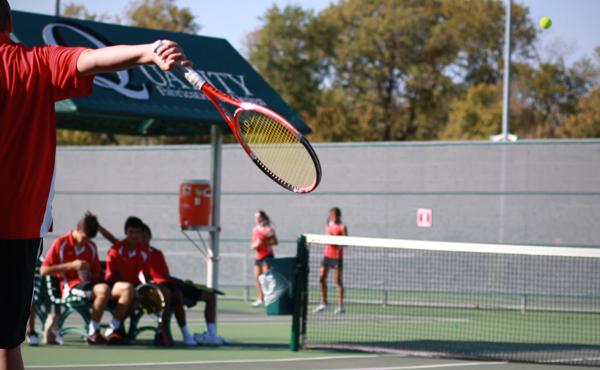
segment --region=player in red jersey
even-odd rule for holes
[[[99,229],[102,235],[114,245],[109,252],[109,258],[111,261],[110,269],[115,272],[111,274],[111,280],[123,280],[135,287],[150,282],[155,283],[161,291],[164,298],[166,306],[162,318],[162,322],[166,323],[170,316],[169,312],[172,304],[173,298],[171,290],[157,281],[152,281],[152,264],[151,260],[152,256],[152,252],[149,245],[149,240],[147,230],[149,230],[148,226],[140,219],[136,217],[129,217],[125,224],[126,239],[120,240],[102,226]],[[169,337],[163,335],[162,328],[160,328],[161,331],[157,333],[154,339],[155,344],[168,346],[173,345]],[[107,261],[107,281],[108,279],[109,269],[108,258]],[[159,269],[163,266],[158,266]]]
[[[148,266],[149,254],[148,247],[143,243],[142,234],[144,224],[139,218],[131,216],[127,219],[124,227],[126,238],[113,244],[107,253],[105,280],[114,286],[125,284],[132,290],[132,293],[135,297],[134,287],[142,283],[140,274],[144,280],[148,275]],[[121,321],[114,319],[104,335],[108,336],[114,334],[113,338],[115,343],[121,343],[125,341],[125,332]],[[104,234],[104,229],[100,227],[100,231]]]
[[[151,229],[144,223],[143,234],[142,238],[149,247],[150,256],[149,271],[150,277],[152,282],[159,285],[163,289],[168,289],[171,293],[171,306],[183,336],[184,344],[192,346],[197,344],[206,345],[220,345],[230,343],[227,340],[217,335],[216,314],[216,296],[214,292],[197,288],[190,282],[186,282],[178,278],[171,275],[165,258],[161,250],[150,245],[152,234]],[[204,315],[207,328],[207,331],[201,334],[196,334],[192,336],[186,324],[186,315],[184,303],[187,300],[195,302],[200,301],[205,302],[205,306]]]
[[[13,42],[9,36],[14,27],[8,0],[0,0],[0,157],[2,161],[0,168],[0,202],[2,209],[0,216],[0,281],[11,281],[10,289],[0,289],[0,302],[11,302],[0,306],[0,368],[23,369],[23,363],[19,345],[24,341],[33,290],[33,278],[36,262],[41,251],[42,239],[52,227],[52,208],[56,145],[56,129],[55,102],[66,99],[91,95],[94,74],[127,69],[139,65],[152,63],[164,70],[172,70],[179,61],[186,65],[190,65],[178,44],[171,41],[162,41],[162,46],[155,54],[152,44],[138,45],[118,45],[97,49],[90,49],[78,47],[46,46],[29,48],[21,44]]]
[[[335,314],[344,314],[343,299],[344,290],[343,285],[343,247],[334,245],[326,245],[324,249],[324,255],[320,271],[320,280],[321,302],[313,312],[318,313],[324,310],[328,307],[327,287],[327,280],[329,269],[336,269],[336,280],[338,295],[338,303]],[[348,235],[347,228],[342,222],[341,217],[341,211],[338,207],[334,207],[329,212],[328,220],[326,228],[326,235],[343,236]]]
[[[108,340],[100,334],[100,322],[104,311],[110,299],[117,300],[114,317],[115,320],[122,321],[125,317],[134,297],[131,285],[119,283],[110,288],[106,283],[102,282],[103,278],[96,245],[90,240],[96,236],[98,229],[98,221],[94,215],[87,213],[79,222],[75,228],[54,241],[42,265],[40,272],[42,276],[55,275],[59,277],[62,296],[66,297],[71,294],[84,294],[92,304],[92,320],[88,329],[90,334],[87,339],[89,344],[106,344]]]
[[[254,266],[255,282],[257,288],[258,296],[257,300],[251,304],[255,307],[262,306],[264,301],[264,296],[258,277],[269,269],[268,259],[274,258],[273,246],[278,244],[276,235],[268,216],[264,211],[260,210],[255,215],[256,226],[252,229],[252,240],[251,249],[255,250],[255,262]]]

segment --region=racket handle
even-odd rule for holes
[[[201,90],[204,85],[206,81],[201,75],[191,68],[183,65],[179,60],[176,64],[175,68],[179,73],[183,75],[190,84],[199,90]],[[154,54],[162,45],[162,40],[158,40],[153,43],[152,47]]]

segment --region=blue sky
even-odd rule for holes
[[[600,0],[521,0],[517,2],[527,6],[536,21],[543,16],[550,16],[553,20],[552,28],[541,33],[540,52],[543,59],[551,60],[561,56],[568,62],[587,56],[591,56],[595,47],[600,46],[600,23],[597,19],[600,14]],[[281,6],[288,4],[300,4],[305,8],[312,8],[318,12],[329,5],[330,0],[305,0],[299,1],[283,0],[178,0],[177,4],[191,9],[202,28],[201,34],[225,38],[241,51],[245,35],[259,27],[261,23],[259,19],[270,6],[275,3]],[[104,0],[100,1],[70,0],[60,0],[64,3],[74,2],[83,4],[91,11],[97,13],[123,14],[128,0]],[[54,13],[54,0],[9,0],[13,9],[41,13],[50,14]]]

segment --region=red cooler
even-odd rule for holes
[[[181,183],[179,192],[180,198],[179,204],[180,222],[181,229],[188,229],[196,227],[210,226],[210,219],[212,199],[212,194],[209,180],[185,180]]]

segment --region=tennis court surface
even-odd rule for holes
[[[397,355],[383,355],[349,351],[313,350],[290,352],[289,348],[291,320],[288,316],[276,317],[266,317],[263,310],[251,308],[248,302],[223,300],[219,302],[219,333],[234,342],[231,346],[211,348],[203,347],[189,348],[178,346],[171,348],[163,348],[152,346],[149,338],[140,340],[134,345],[118,347],[91,347],[84,343],[76,335],[70,335],[65,338],[66,342],[63,346],[22,347],[27,369],[112,369],[117,370],[146,368],[150,370],[193,369],[312,369],[361,369],[370,370],[417,369],[496,369],[500,370],[515,369],[540,369],[545,365],[521,364],[512,364],[500,361],[478,361],[454,359],[436,359]],[[189,313],[189,322],[192,328],[197,331],[204,330],[202,312],[196,308]],[[581,367],[555,365],[550,369],[581,369]],[[174,328],[175,339],[180,340],[178,330]],[[69,318],[71,324],[77,324],[76,319]]]

